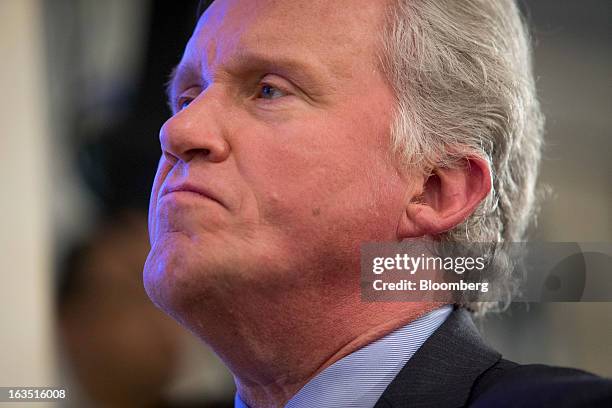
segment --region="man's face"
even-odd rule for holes
[[[145,270],[146,289],[155,302],[179,318],[186,307],[207,296],[249,296],[258,291],[302,292],[332,285],[349,285],[358,292],[359,243],[366,241],[395,240],[398,221],[407,199],[407,188],[390,155],[390,129],[395,99],[378,66],[379,40],[384,18],[384,2],[309,0],[216,0],[200,20],[188,44],[170,89],[174,115],[163,126],[160,136],[163,153],[151,195],[149,225],[152,248]],[[183,191],[166,193],[176,188]]]

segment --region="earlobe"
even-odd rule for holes
[[[491,189],[491,174],[489,165],[484,159],[475,157],[465,159],[463,163],[453,167],[442,167],[433,169],[429,177],[425,180],[420,194],[413,197],[406,206],[405,211],[398,227],[398,239],[438,235],[455,227],[467,219],[487,196]]]

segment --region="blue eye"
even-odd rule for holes
[[[273,100],[287,95],[284,92],[277,88],[273,86],[265,84],[264,83],[261,87],[259,94],[259,97],[263,99]]]
[[[178,104],[179,110],[182,110],[188,107],[192,100],[191,98],[181,98]]]

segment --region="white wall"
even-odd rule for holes
[[[46,89],[40,0],[1,0],[0,5],[0,89],[2,93],[0,100],[0,363],[0,386],[49,386],[54,384],[51,292],[49,210],[49,187],[48,124],[46,110]]]

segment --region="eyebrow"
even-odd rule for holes
[[[172,98],[173,89],[174,89],[177,76],[178,66],[178,65],[172,69],[170,75],[169,73],[168,79],[165,85],[165,92],[168,105],[169,104],[171,104]]]
[[[331,75],[326,69],[303,58],[296,58],[289,55],[273,55],[246,50],[239,50],[232,55],[230,59],[222,64],[222,70],[232,76],[238,77],[259,71],[269,71],[269,73],[285,76],[300,88],[307,88],[312,96],[322,92],[322,85],[331,86],[326,79]],[[173,69],[166,87],[166,94],[170,105],[172,105],[175,89],[181,83],[188,82],[201,83],[203,75],[198,67],[192,62],[185,62],[179,64]]]
[[[289,55],[268,55],[264,53],[258,53],[247,50],[237,52],[226,65],[227,71],[231,73],[235,71],[242,71],[248,66],[247,70],[254,70],[263,68],[280,71],[286,71],[303,72],[310,75],[316,75],[317,71],[315,66],[307,61],[295,58]]]
[[[197,82],[201,81],[201,76],[197,67],[193,64],[188,62],[189,63],[180,63],[172,69],[165,87],[167,101],[172,111],[173,109],[174,92],[180,82],[190,81]]]

